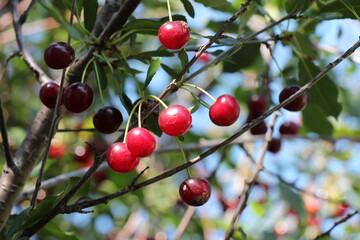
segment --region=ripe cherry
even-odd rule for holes
[[[156,140],[152,133],[146,129],[145,128],[137,127],[139,128],[134,128],[128,132],[127,136],[126,137],[126,141],[129,151],[134,155],[138,157],[146,157],[152,154],[156,147]]]
[[[194,206],[200,206],[206,203],[210,197],[211,193],[211,188],[209,182],[204,178],[188,178],[180,185],[179,189],[179,193],[182,200],[189,205]]]
[[[160,41],[166,48],[171,49],[180,49],[184,47],[188,42],[190,38],[190,32],[189,27],[187,23],[183,21],[170,21],[172,22],[167,22],[161,25],[158,31],[158,37]]]
[[[265,96],[254,94],[256,95],[253,95],[248,99],[247,104],[250,112],[255,115],[258,116],[259,116],[267,110],[268,106],[268,102]]]
[[[272,138],[268,144],[267,150],[273,153],[278,153],[281,149],[281,140],[277,138]]]
[[[116,132],[119,128],[123,121],[123,117],[120,111],[116,108],[109,106],[108,106],[98,110],[93,117],[93,123],[96,129],[100,132],[106,134],[110,134]]]
[[[227,95],[221,95],[216,101],[210,108],[209,113],[210,118],[213,123],[219,126],[229,126],[233,124],[238,118],[240,113],[240,107],[237,101],[233,96]]]
[[[307,94],[305,93],[303,93],[291,102],[288,104],[284,106],[284,108],[290,111],[302,111],[305,107],[307,103]],[[294,85],[286,87],[282,90],[279,96],[279,102],[281,103],[287,99],[292,95],[297,92],[300,88],[300,86]]]
[[[74,157],[77,162],[81,163],[85,163],[89,161],[89,159],[93,158],[93,150],[90,145],[87,144],[86,146],[76,146],[74,150]]]
[[[285,122],[280,126],[279,130],[281,134],[294,135],[296,135],[298,133],[299,129],[300,126],[297,123],[290,121],[286,122]]]
[[[67,150],[67,147],[64,145],[59,144],[55,145],[51,145],[48,153],[48,157],[51,158],[55,159],[59,159],[63,158],[66,154]]]
[[[63,101],[65,108],[71,112],[75,113],[79,113],[84,111],[92,104],[93,100],[93,93],[92,89],[88,85],[84,83],[77,82],[68,86],[65,90],[63,96]]]
[[[198,59],[200,62],[207,63],[211,60],[211,57],[209,53],[203,52],[199,57]]]
[[[53,82],[47,82],[41,86],[39,94],[40,99],[45,106],[51,109],[55,108],[57,98],[60,86],[57,83]]]
[[[74,50],[68,43],[62,42],[54,42],[49,45],[45,50],[44,55],[44,59],[46,63],[50,68],[55,69],[62,69],[67,67],[72,63],[75,58],[75,54]]]
[[[342,216],[345,214],[349,207],[350,206],[345,203],[339,203],[341,204],[337,205],[336,209],[332,216],[334,218]]]
[[[192,121],[192,117],[191,114],[188,109],[181,105],[175,105],[169,107],[161,112],[159,116],[158,121],[159,126],[163,132],[171,136],[179,136],[184,134],[190,129]]]
[[[318,199],[314,197],[308,197],[310,198],[306,198],[304,203],[304,207],[307,212],[311,214],[314,214],[318,212],[320,207],[320,204],[319,199]]]
[[[139,163],[139,158],[133,155],[129,150],[126,143],[117,142],[110,146],[108,150],[107,149],[106,158],[107,162],[110,168],[117,172],[122,173],[127,173],[134,170],[137,166]]]
[[[250,129],[250,133],[254,135],[262,135],[266,133],[267,131],[267,126],[265,122],[263,121],[260,122],[260,123]]]

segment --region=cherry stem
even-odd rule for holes
[[[200,91],[206,95],[212,100],[215,102],[216,102],[216,99],[210,94],[205,90],[200,87],[199,86],[187,83],[184,83],[181,85],[185,86],[192,87],[199,90]]]
[[[139,105],[138,114],[138,126],[140,129],[141,125],[141,111],[143,100],[141,100]]]
[[[92,58],[86,65],[83,71],[82,78],[81,79],[81,83],[84,83],[87,70],[89,66],[94,60],[94,58]]]
[[[183,149],[181,141],[180,142],[179,137],[176,137],[177,142],[181,153],[184,161],[186,164],[188,161],[186,157],[186,155]],[[191,174],[189,168],[186,168],[188,175],[189,179],[191,176]]]
[[[94,67],[96,78],[97,83],[99,90],[101,100],[104,107],[105,107],[105,104],[103,96],[101,87],[100,78],[98,70],[98,66],[96,61],[94,61]]]
[[[167,5],[169,16],[169,21],[172,22],[173,21],[172,16],[171,8],[170,4],[170,0],[167,0]]]
[[[156,100],[166,109],[169,107],[158,97],[154,95],[149,95],[148,97],[154,98]]]
[[[139,106],[140,109],[140,106],[139,105],[145,100],[141,99],[140,101],[136,103],[131,111],[126,125],[124,134],[123,143],[126,143],[126,139],[130,125],[131,119],[137,107]]]

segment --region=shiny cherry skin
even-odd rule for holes
[[[280,134],[289,135],[294,135],[298,134],[298,132],[300,127],[297,123],[290,121],[286,122],[285,122],[280,126],[279,130]]]
[[[72,63],[75,58],[75,52],[73,48],[67,43],[63,42],[55,42],[53,43],[52,43],[45,49],[44,56],[45,63],[51,68],[54,69],[62,69],[67,67]]]
[[[307,94],[305,93],[303,93],[291,102],[288,104],[284,106],[284,108],[290,111],[302,111],[306,106],[308,100],[307,98]],[[287,99],[292,95],[297,92],[300,88],[300,86],[294,85],[286,87],[282,90],[279,96],[279,102],[281,103]]]
[[[261,95],[254,94],[248,99],[247,104],[250,112],[254,114],[259,116],[267,110],[268,106],[268,103],[267,98]]]
[[[151,132],[144,128],[140,127],[136,128],[134,128],[129,131],[126,137],[126,141],[129,151],[134,155],[138,157],[146,157],[152,154],[156,147],[156,140],[154,136]]]
[[[200,206],[206,203],[209,199],[211,195],[211,188],[209,182],[204,178],[189,178],[182,182],[182,183],[179,188],[179,193],[182,200],[187,204],[193,206]]]
[[[129,150],[126,143],[118,142],[110,146],[108,150],[107,149],[106,158],[107,162],[110,168],[115,171],[121,173],[127,173],[132,171],[136,168],[139,163],[139,158],[133,155]]]
[[[229,95],[221,95],[216,101],[210,108],[209,112],[209,116],[212,122],[217,125],[220,126],[229,126],[233,124],[238,118],[240,113],[240,107],[237,101],[233,96]]]
[[[175,50],[183,48],[189,41],[190,37],[190,32],[189,27],[187,23],[183,21],[173,21],[171,22],[167,22],[161,25],[158,31],[158,37],[160,41],[166,48]]]
[[[267,150],[273,153],[278,153],[281,149],[281,140],[277,138],[273,138],[273,140],[272,138],[268,144]]]
[[[43,104],[47,107],[51,109],[54,109],[55,107],[58,94],[60,86],[57,83],[53,82],[48,82],[44,84],[43,84],[40,89],[39,94],[40,99]]]
[[[159,116],[158,121],[159,126],[162,131],[167,134],[171,136],[179,136],[184,134],[190,129],[192,122],[192,116],[189,110],[183,106],[181,105],[173,105],[162,111]]]
[[[63,103],[66,109],[74,113],[79,113],[85,111],[92,103],[94,98],[92,89],[88,85],[84,83],[77,82],[68,86],[65,90],[63,96]]]
[[[117,131],[121,125],[123,121],[123,117],[121,113],[117,108],[111,106],[107,106],[105,107],[100,109],[94,114],[93,119],[93,123],[95,128],[100,132],[105,134],[109,134],[113,133]]]

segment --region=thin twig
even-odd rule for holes
[[[175,235],[173,239],[174,240],[180,240],[187,227],[191,220],[195,212],[196,208],[192,206],[188,206],[188,207],[176,230]]]
[[[28,7],[23,13],[20,17],[19,20],[19,22],[21,25],[25,23],[29,13],[33,6],[35,5],[36,1],[37,0],[32,0],[29,5]]]
[[[355,212],[351,213],[350,213],[341,219],[335,222],[333,226],[330,229],[314,238],[313,240],[317,240],[321,239],[325,237],[329,237],[331,233],[332,230],[339,225],[346,222],[351,218],[360,212],[356,210]]]

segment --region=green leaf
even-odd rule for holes
[[[98,64],[95,60],[94,63],[94,77],[98,86],[102,91],[106,89],[107,87],[107,78],[106,73],[101,64]]]
[[[181,0],[182,4],[183,4],[186,11],[189,15],[190,17],[194,18],[195,14],[194,8],[193,7],[189,0]]]
[[[81,19],[81,13],[83,9],[84,1],[86,0],[76,0],[75,5],[75,13],[78,19],[79,22]]]
[[[347,0],[345,5],[343,1],[335,0],[331,0],[329,1],[322,1],[317,3],[318,5],[319,10],[314,12],[313,16],[319,16],[319,14],[326,16],[326,19],[330,19],[349,18],[356,19],[356,15],[360,15],[360,1],[356,0]],[[351,11],[350,11],[348,7],[350,7]]]
[[[85,0],[84,5],[83,3],[84,13],[84,24],[86,29],[90,32],[91,32],[94,26],[96,20],[98,7],[98,3],[97,0]]]
[[[158,70],[160,66],[161,62],[161,58],[157,58],[157,59],[151,61],[148,69],[146,78],[142,90],[145,90],[150,83],[154,76]]]
[[[83,184],[83,185],[70,200],[68,203],[68,205],[74,204],[75,203],[80,199],[86,197],[89,193],[90,191],[91,181],[87,181],[87,182]],[[77,183],[80,178],[81,177],[71,177],[69,180],[68,186],[73,186]]]
[[[327,116],[333,116],[336,118],[342,110],[342,105],[338,101],[339,96],[339,92],[338,88],[334,82],[328,76],[324,76],[321,80],[308,91],[308,96],[311,103],[320,107]],[[299,81],[301,85],[305,85],[307,83],[321,71],[318,67],[311,62],[305,59],[301,58],[299,62]]]
[[[305,212],[304,208],[304,204],[303,200],[298,193],[295,192],[285,185],[281,183],[280,182],[279,186],[282,196],[290,206],[292,208],[296,210],[296,211],[299,215],[303,215]]]
[[[161,64],[161,66],[164,70],[166,72],[171,76],[171,78],[175,79],[177,77],[178,73],[173,70],[173,69],[168,66],[164,64]]]
[[[320,106],[309,103],[302,112],[303,118],[304,126],[307,130],[318,134],[322,136],[332,136],[334,129],[321,107],[318,107]]]
[[[198,96],[192,92],[190,92],[194,99],[199,103],[209,109],[210,109],[211,106],[203,100]]]
[[[132,58],[145,57],[170,57],[174,56],[174,54],[166,50],[159,50],[155,51],[151,51],[143,52],[137,55],[131,57],[134,57]]]
[[[50,3],[49,1],[45,0],[38,0],[37,3],[39,3],[50,15],[51,13],[52,18],[56,19],[54,20],[56,21],[62,25],[65,25],[67,23],[63,15],[60,10]]]
[[[356,18],[357,19],[360,21],[360,17],[359,16],[352,5],[348,0],[340,0],[348,9]]]
[[[202,4],[207,7],[210,7],[217,10],[224,11],[230,11],[232,10],[232,6],[231,3],[225,0],[218,0],[214,1],[210,0],[196,0],[194,1]]]
[[[183,50],[182,48],[178,54],[178,57],[180,60],[182,68],[183,68],[189,63],[188,56],[188,55],[185,49],[183,47]]]
[[[10,226],[6,233],[6,239],[12,239],[13,236],[17,233],[24,229],[25,227],[24,225],[27,219],[30,208],[23,210],[19,215],[11,215],[8,220],[8,223]]]
[[[149,130],[159,137],[161,137],[162,133],[163,133],[159,126],[158,121],[158,116],[156,114],[152,113],[146,119],[146,123],[148,127]]]
[[[238,45],[242,43],[238,40],[232,37],[228,36],[226,38],[222,38],[217,41],[220,44],[224,45],[228,45],[232,46],[233,45]]]
[[[49,236],[51,236],[57,239],[66,240],[80,240],[74,232],[69,232],[65,231],[62,229],[60,227],[55,221],[51,221],[45,225],[44,228],[42,228],[38,234],[41,238]]]
[[[130,98],[126,95],[125,86],[125,77],[120,74],[113,73],[112,76],[115,81],[116,84],[119,91],[119,98],[121,102],[129,114],[130,114],[131,111],[133,107],[133,104]]]
[[[223,71],[226,72],[230,72],[230,73],[239,71],[241,69],[246,68],[250,66],[258,59],[260,55],[260,50],[259,52],[260,46],[257,44],[251,44],[244,47],[243,47],[238,51],[230,56],[225,58],[223,65],[224,66]]]
[[[313,49],[312,44],[310,40],[308,35],[305,35],[297,31],[293,33],[293,38],[292,36],[291,43],[296,47],[299,52],[303,54],[304,57],[309,57],[312,59],[316,59],[317,55],[317,52]]]
[[[309,8],[311,4],[311,0],[287,0],[285,3],[285,8],[287,12],[287,13],[291,13],[293,11],[297,11],[302,12]]]

